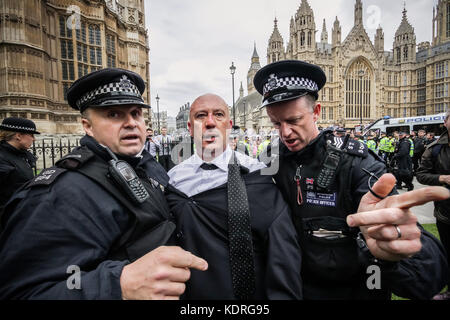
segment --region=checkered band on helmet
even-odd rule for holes
[[[298,89],[303,89],[315,92],[318,91],[318,87],[317,83],[309,79],[297,77],[292,77],[278,78],[272,75],[264,86],[263,89],[263,96],[279,88],[288,87],[292,87]]]
[[[76,103],[77,106],[80,107],[85,104],[92,101],[97,99],[99,96],[110,93],[116,92],[122,95],[133,96],[137,97],[143,100],[139,90],[134,84],[128,81],[125,84],[122,80],[121,82],[109,83],[87,93],[80,98]]]
[[[33,132],[36,130],[35,128],[19,126],[6,124],[0,124],[0,129],[2,129],[2,127],[15,130],[23,130]]]

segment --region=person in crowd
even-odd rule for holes
[[[381,158],[385,161],[387,161],[390,150],[391,141],[390,140],[387,136],[385,132],[382,132],[381,134],[381,138],[379,144],[379,151],[378,153]]]
[[[178,241],[181,247],[207,260],[209,267],[205,273],[193,270],[183,298],[198,300],[210,299],[217,300],[290,300],[302,298],[301,278],[300,274],[301,262],[301,252],[288,207],[270,175],[262,175],[260,171],[267,167],[262,163],[232,149],[227,145],[232,125],[227,104],[222,98],[214,94],[206,94],[199,97],[192,103],[188,125],[196,146],[194,155],[168,172],[170,178],[167,199],[176,221]]]
[[[437,141],[427,146],[421,160],[420,166],[417,172],[417,179],[421,184],[435,186],[444,186],[450,189],[450,108],[446,113],[444,124],[446,130]],[[447,258],[450,266],[450,199],[443,201],[436,201],[434,204],[434,215],[436,218],[436,223],[442,244],[443,244],[448,254]],[[447,291],[434,297],[435,300],[450,300],[450,271],[447,269]]]
[[[257,153],[257,156],[259,156],[263,151],[267,149],[271,142],[271,137],[268,135],[266,135],[265,140],[259,145]]]
[[[154,135],[154,131],[150,128],[146,129],[147,135],[145,143],[145,147],[144,147],[147,152],[156,159],[157,159],[160,147],[159,143],[156,140],[153,135]]]
[[[172,145],[173,141],[172,137],[171,136],[167,134],[167,128],[162,126],[161,131],[161,135],[157,136],[155,140],[155,142],[159,145],[159,149],[158,160],[165,170],[168,171],[172,168],[173,168],[174,164],[171,158]]]
[[[415,173],[417,173],[420,163],[423,154],[425,150],[425,130],[421,129],[420,129],[417,134],[413,140],[414,145],[413,160],[413,169]]]
[[[377,152],[377,144],[375,140],[375,136],[372,135],[372,134],[367,137],[367,141],[366,144],[369,150],[370,150],[376,154]]]
[[[258,153],[259,147],[261,144],[261,139],[259,135],[257,135],[255,139],[255,141],[253,145],[252,154],[254,158],[257,158],[258,157]]]
[[[251,154],[251,149],[250,140],[248,136],[246,134],[244,138],[241,142],[245,151],[244,152],[245,155],[250,156]]]
[[[398,137],[398,132],[394,132],[388,135],[388,136],[390,140],[390,148],[388,156],[388,163],[393,164],[393,158],[397,147]]]
[[[409,154],[411,158],[411,169],[413,172],[413,166],[412,159],[414,155],[414,144],[413,139],[410,134],[406,134],[406,137],[410,143],[410,150]]]
[[[334,133],[335,136],[340,137],[345,137],[346,133],[346,130],[342,128],[341,129],[340,127],[336,129]]]
[[[395,196],[395,178],[386,172],[385,164],[360,141],[339,139],[328,130],[318,133],[317,122],[320,118],[321,106],[318,102],[318,92],[325,85],[326,77],[322,69],[316,65],[296,60],[287,60],[270,64],[259,70],[254,79],[255,88],[263,97],[262,107],[266,108],[270,120],[279,131],[281,141],[279,155],[267,163],[271,167],[276,164],[279,169],[274,178],[291,208],[293,221],[296,227],[303,256],[302,265],[303,295],[305,299],[390,299],[392,292],[402,297],[416,299],[428,299],[445,287],[447,263],[444,249],[439,241],[419,225],[409,208],[429,201],[449,199],[450,191],[441,187],[429,187],[425,190],[416,191]],[[376,288],[368,285],[368,269],[374,267],[380,271],[381,284]]]
[[[28,151],[35,140],[34,135],[39,133],[36,129],[36,124],[32,121],[27,119],[14,117],[9,117],[4,119],[0,125],[0,216],[0,220],[2,215],[4,207],[13,194],[17,190],[34,177],[33,169],[35,169],[36,163],[36,157]]]
[[[427,146],[436,141],[435,134],[434,132],[428,132],[426,135],[426,140],[425,145]]]
[[[173,232],[175,228],[163,191],[169,180],[163,168],[143,149],[146,136],[143,108],[148,108],[142,97],[146,85],[139,75],[131,71],[114,68],[107,68],[85,75],[73,83],[68,92],[68,102],[71,107],[81,112],[83,128],[86,134],[80,141],[81,146],[57,162],[56,166],[45,170],[15,194],[5,209],[3,219],[4,230],[0,237],[0,299],[108,299],[177,299],[183,294],[191,269],[206,270],[208,266],[206,261],[174,245]]]
[[[410,155],[411,149],[411,144],[405,132],[398,132],[399,139],[394,157],[397,164],[397,169],[395,174],[397,181],[396,189],[403,189],[402,181],[409,192],[414,189],[413,180],[412,163],[412,159]]]

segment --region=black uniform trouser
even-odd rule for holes
[[[163,166],[166,171],[167,172],[174,167],[174,165],[171,159],[171,156],[169,155],[159,155],[158,159],[159,163]]]
[[[397,180],[397,187],[401,187],[402,186],[402,182],[404,182],[407,188],[411,188],[410,189],[414,187],[412,181],[413,183],[413,175],[411,171],[407,169],[398,169],[394,174]]]
[[[439,234],[441,242],[443,245],[447,253],[447,259],[449,266],[448,276],[447,283],[449,292],[450,290],[450,225],[439,221],[438,219],[436,223],[436,224]]]

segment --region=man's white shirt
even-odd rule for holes
[[[229,146],[223,153],[212,161],[207,163],[216,165],[219,169],[215,170],[204,170],[200,167],[205,161],[200,158],[196,153],[188,159],[171,169],[168,173],[170,179],[169,182],[174,187],[190,197],[215,188],[225,184],[228,179],[228,165],[230,162],[233,152]],[[246,168],[251,172],[266,168],[265,164],[257,160],[240,153],[236,151],[236,156],[240,165]]]

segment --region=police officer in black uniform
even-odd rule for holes
[[[34,135],[39,133],[34,122],[28,119],[13,117],[9,117],[4,119],[0,125],[0,215],[1,218],[4,207],[15,191],[34,177],[33,169],[35,168],[37,159],[33,154],[28,151],[35,139]]]
[[[413,165],[410,153],[411,148],[411,144],[405,132],[399,132],[399,140],[395,150],[394,159],[397,164],[397,169],[394,173],[396,177],[397,181],[397,189],[402,189],[402,182],[404,182],[406,188],[410,191],[414,189],[413,180]]]
[[[185,284],[190,275],[188,268],[207,269],[205,261],[178,247],[170,247],[174,225],[171,221],[169,210],[163,194],[168,178],[163,168],[144,149],[146,133],[142,108],[148,107],[142,97],[146,85],[138,74],[122,69],[103,69],[87,75],[76,81],[68,92],[68,103],[82,113],[82,125],[87,135],[80,141],[81,146],[60,160],[55,167],[45,170],[14,196],[6,207],[2,222],[5,228],[0,238],[0,299],[176,299],[184,292]]]
[[[301,61],[281,61],[269,65],[259,70],[254,79],[255,87],[263,97],[263,104],[273,124],[279,131],[281,141],[277,160],[279,169],[274,178],[291,208],[303,253],[302,276],[305,299],[390,299],[392,292],[405,298],[429,299],[445,285],[446,256],[439,241],[417,224],[417,220],[408,208],[432,200],[432,197],[448,198],[450,194],[445,188],[427,190],[434,196],[428,198],[424,193],[412,193],[384,198],[390,194],[395,185],[395,178],[391,175],[383,175],[386,171],[384,163],[361,142],[344,137],[336,137],[331,130],[319,132],[316,123],[320,115],[321,106],[317,102],[319,90],[325,85],[326,76],[320,67]]]

